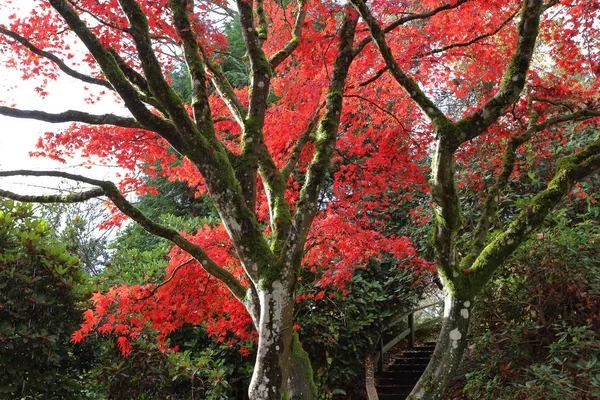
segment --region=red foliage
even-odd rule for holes
[[[343,287],[355,268],[365,265],[367,258],[391,254],[421,270],[431,266],[419,259],[406,237],[387,237],[377,232],[390,208],[416,191],[427,192],[427,166],[434,134],[428,122],[407,95],[387,73],[363,86],[384,64],[374,44],[367,44],[351,66],[338,142],[333,162],[336,168],[307,244],[304,265],[324,271],[319,284]],[[416,20],[388,33],[387,37],[402,67],[456,120],[482,104],[494,94],[514,48],[516,32],[514,15],[520,7],[521,1],[473,0],[424,20]],[[247,312],[229,291],[177,248],[173,248],[165,275],[174,277],[165,285],[119,286],[93,296],[94,308],[86,312],[81,330],[73,334],[73,341],[79,341],[93,330],[118,334],[120,347],[125,354],[130,347],[127,337],[133,337],[148,323],[164,337],[183,324],[206,322],[210,333],[223,338],[229,331],[242,340],[255,338]],[[527,83],[531,94],[550,101],[534,103],[542,122],[565,111],[558,103],[568,98],[569,108],[599,103],[600,73],[600,12],[596,3],[582,0],[562,0],[558,6],[547,11],[542,23],[539,46]],[[305,6],[308,12],[299,48],[279,68],[270,85],[278,100],[267,109],[264,139],[280,169],[324,99],[335,55],[340,6],[337,2],[311,0]],[[200,193],[206,193],[201,175],[188,160],[174,166],[176,155],[168,151],[167,143],[153,133],[135,129],[77,124],[41,137],[36,154],[61,161],[79,155],[93,163],[117,164],[125,170],[119,188],[141,194],[155,192],[137,179],[139,171],[184,181]],[[457,155],[460,171],[458,186],[481,193],[501,167],[501,155],[508,139],[530,122],[524,97],[484,135],[463,146]],[[91,56],[73,49],[74,36],[46,1],[42,1],[25,19],[13,14],[8,28],[63,59],[74,68],[89,68],[94,76],[102,76]],[[83,0],[76,2],[82,13],[97,15],[100,20],[89,24],[105,45],[120,54],[135,54],[134,44],[122,30],[128,23],[116,0],[105,1]],[[48,81],[56,79],[59,71],[51,61],[33,55],[17,43],[0,34],[0,47],[13,55],[6,64],[22,72],[23,79],[35,79],[42,97]],[[205,227],[189,237],[202,246],[217,263],[243,278],[243,273],[224,229]],[[291,39],[292,7],[283,8],[278,2],[265,2],[271,33],[263,49],[269,56]],[[148,18],[152,35],[163,38],[154,45],[157,51],[166,42],[178,43],[166,1],[139,1]],[[392,16],[417,14],[454,1],[430,0],[410,1],[375,0],[368,3],[380,21],[390,21]],[[194,28],[208,52],[216,54],[227,46],[225,37],[211,21],[208,4],[200,3],[194,13]],[[288,184],[286,198],[293,206],[314,146],[306,145]],[[564,133],[554,129],[541,132],[533,144],[537,162],[551,156],[550,144],[566,140]],[[216,123],[219,136],[235,137],[224,141],[229,150],[239,153],[239,126],[225,118]],[[213,95],[210,100],[214,118],[231,117],[222,100]],[[267,201],[262,193],[258,206],[260,221],[268,221]],[[156,51],[166,73],[173,68],[173,58]],[[425,221],[424,205],[409,212],[418,223]],[[515,175],[527,170],[529,158],[520,157]],[[130,66],[140,72],[140,61],[135,57],[125,57]],[[356,44],[368,36],[368,30],[360,24]],[[90,91],[86,101],[94,103],[101,94]],[[243,102],[247,101],[247,89],[237,91]]]

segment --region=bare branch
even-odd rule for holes
[[[4,106],[0,106],[0,115],[18,118],[29,119],[33,119],[52,123],[75,122],[81,122],[93,125],[110,125],[128,128],[134,128],[143,129],[142,125],[132,118],[122,117],[112,114],[106,114],[96,115],[74,110],[70,110],[59,113],[51,113],[35,110],[23,110]]]
[[[86,201],[93,198],[104,196],[104,190],[97,188],[82,192],[66,194],[46,195],[23,195],[0,189],[0,197],[3,197],[22,202],[39,203],[47,204],[50,203],[74,203]]]

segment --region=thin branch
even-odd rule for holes
[[[443,11],[454,9],[471,0],[458,0],[438,7],[420,14],[412,14],[398,19],[382,29],[383,34],[387,34],[398,27],[412,21],[426,19],[430,18]],[[364,48],[368,44],[373,40],[373,36],[368,36],[356,45],[354,51],[354,56],[358,55]]]
[[[200,48],[204,57],[204,58],[207,69],[211,72],[211,80],[220,96],[227,106],[238,125],[243,128],[245,124],[245,120],[248,110],[243,105],[235,93],[234,89],[226,75],[223,72],[219,65],[209,59],[201,46]]]
[[[184,54],[192,82],[192,107],[197,128],[203,134],[212,140],[216,140],[207,91],[207,82],[204,63],[199,53],[200,49],[188,15],[188,0],[171,0],[170,3],[173,13],[173,17],[178,36],[181,38],[184,50]]]
[[[159,289],[169,283],[175,276],[178,271],[183,267],[194,261],[196,261],[195,258],[191,258],[181,263],[174,268],[171,273],[168,279],[157,285],[152,289],[150,293],[143,297],[139,299],[138,300],[138,301],[142,301],[152,297]]]
[[[401,121],[395,115],[384,108],[375,102],[360,95],[352,94],[347,94],[349,95],[344,95],[344,97],[351,98],[356,98],[366,102],[370,104],[387,115],[394,119],[403,129],[403,130],[407,131],[407,130],[403,125]]]
[[[523,3],[518,29],[518,37],[515,51],[511,61],[505,72],[498,92],[479,109],[457,123],[457,125],[462,132],[461,143],[479,136],[489,128],[502,114],[509,106],[518,100],[525,85],[527,75],[539,31],[540,17],[542,12],[543,0],[528,0]]]
[[[318,122],[319,122],[321,110],[326,106],[324,101],[317,109],[314,114],[307,127],[304,131],[300,136],[293,149],[289,157],[281,171],[282,178],[284,182],[287,182],[291,173],[294,169],[306,144],[308,143],[311,136],[314,132]]]
[[[516,164],[516,153],[519,147],[531,139],[535,134],[560,123],[572,121],[578,121],[600,116],[600,111],[592,110],[582,110],[550,119],[536,125],[538,116],[531,106],[532,97],[529,99],[530,117],[530,126],[525,132],[510,139],[507,145],[503,159],[502,169],[496,180],[495,184],[489,189],[484,203],[482,214],[476,227],[474,232],[474,236],[470,254],[465,258],[461,264],[462,269],[468,268],[484,248],[487,240],[487,234],[491,223],[491,219],[498,209],[499,199],[500,194],[507,184]]]
[[[450,122],[443,112],[434,103],[421,89],[417,83],[402,70],[395,59],[389,46],[385,38],[385,32],[375,18],[363,0],[350,0],[368,26],[371,36],[377,45],[384,60],[393,77],[405,90],[432,122],[434,127],[447,126]],[[448,5],[443,7],[452,8]]]
[[[74,78],[82,81],[88,83],[102,86],[111,90],[112,92],[113,88],[112,85],[108,82],[102,79],[96,78],[76,71],[65,64],[63,60],[51,53],[43,50],[34,45],[26,38],[16,33],[6,29],[0,26],[0,33],[10,37],[18,42],[30,51],[35,54],[48,59],[54,63],[61,71]]]
[[[343,93],[348,72],[353,59],[353,42],[358,18],[349,5],[346,4],[343,23],[339,31],[339,51],[335,61],[331,82],[328,89],[325,112],[320,121],[316,134],[315,154],[307,170],[306,179],[300,193],[300,197],[292,228],[286,243],[285,252],[291,255],[290,260],[300,259],[306,240],[309,228],[316,214],[319,196],[336,143],[343,103]]]
[[[497,268],[513,253],[529,234],[542,225],[547,215],[563,198],[572,188],[573,184],[582,180],[589,175],[600,170],[600,134],[598,134],[593,142],[580,152],[559,159],[556,164],[556,172],[553,179],[549,182],[545,189],[536,195],[529,204],[515,219],[504,232],[499,235],[484,248],[467,271],[474,291],[478,291],[489,279]]]
[[[512,21],[517,14],[517,10],[508,17],[495,29],[491,32],[480,35],[469,40],[464,42],[452,44],[431,50],[421,54],[416,55],[415,57],[424,57],[435,54],[441,53],[454,48],[467,47],[486,38],[492,37],[502,30],[511,21]]]
[[[134,0],[119,0],[119,4],[129,20],[130,24],[130,33],[134,40],[137,51],[140,58],[142,68],[147,79],[150,90],[154,96],[161,104],[165,109],[173,121],[176,121],[178,130],[183,137],[188,138],[194,137],[197,133],[196,126],[183,106],[182,101],[174,90],[168,83],[165,78],[160,64],[156,56],[152,47],[152,42],[149,31],[149,26],[147,16],[142,10],[138,2]],[[187,16],[187,9],[184,14]]]
[[[172,124],[155,115],[145,106],[138,93],[131,85],[123,73],[115,59],[107,49],[103,46],[95,35],[91,32],[73,9],[69,6],[65,0],[49,0],[50,4],[63,18],[69,26],[77,35],[93,56],[98,64],[102,69],[107,79],[119,94],[123,100],[126,106],[137,120],[141,124],[147,129],[157,133],[166,139],[177,148],[181,141],[176,132]]]
[[[132,118],[122,117],[112,114],[103,114],[97,115],[79,111],[71,110],[59,113],[48,113],[43,111],[33,110],[23,110],[4,106],[0,106],[0,115],[3,115],[16,118],[31,119],[53,123],[76,122],[81,122],[92,125],[110,125],[131,128],[143,129],[142,125]]]
[[[178,232],[173,229],[155,222],[149,218],[141,211],[130,203],[117,188],[115,184],[109,181],[103,181],[61,171],[46,171],[17,170],[13,171],[0,171],[0,177],[15,176],[59,177],[96,186],[109,198],[121,212],[135,221],[148,232],[160,237],[167,239],[188,253],[198,261],[207,272],[222,281],[240,301],[244,300],[246,289],[237,278],[228,271],[217,264],[209,257],[201,247],[191,242],[185,238]]]

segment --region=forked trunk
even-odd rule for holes
[[[258,294],[260,305],[260,316],[257,328],[259,340],[255,365],[249,389],[249,400],[280,400],[285,397],[281,394],[286,390],[284,384],[287,380],[290,372],[290,363],[293,329],[292,321],[294,305],[294,297],[280,281],[274,281],[270,288],[259,289]]]
[[[445,389],[450,385],[451,380],[458,368],[467,342],[467,333],[471,316],[472,298],[459,298],[445,289],[444,297],[445,306],[441,332],[433,355],[425,371],[408,398],[412,400],[416,399],[437,400],[442,399]]]

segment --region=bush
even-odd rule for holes
[[[564,211],[546,229],[529,240],[512,258],[506,267],[500,270],[481,296],[473,323],[473,344],[470,361],[473,365],[464,391],[473,399],[591,399],[600,397],[599,329],[600,293],[600,227],[595,220],[584,220],[572,226]]]
[[[70,336],[81,320],[80,302],[87,291],[77,257],[66,252],[64,245],[58,242],[48,224],[35,216],[30,206],[7,201],[0,201],[0,399],[79,399],[83,394],[82,378],[88,366],[84,347],[70,343]]]

